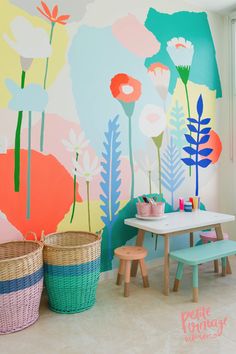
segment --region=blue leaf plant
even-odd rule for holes
[[[191,156],[188,158],[182,158],[182,161],[188,166],[195,166],[195,195],[198,196],[199,194],[199,167],[204,168],[208,167],[212,163],[211,159],[207,158],[211,153],[214,150],[210,148],[202,148],[201,145],[205,144],[209,141],[210,135],[209,135],[211,127],[207,126],[210,122],[212,118],[202,118],[203,112],[203,102],[202,95],[200,95],[197,102],[197,108],[198,118],[187,118],[190,124],[187,125],[188,128],[192,136],[189,134],[185,134],[186,141],[191,145],[189,146],[183,147],[183,150]]]
[[[186,177],[184,175],[185,173],[183,166],[181,162],[181,152],[177,146],[175,145],[173,136],[171,136],[170,143],[163,154],[162,161],[162,184],[171,194],[171,204],[173,209],[174,207],[174,192],[180,187]]]
[[[119,140],[120,130],[119,131],[120,126],[118,120],[119,116],[117,116],[113,119],[109,120],[108,125],[108,129],[105,133],[105,141],[103,142],[104,150],[102,154],[104,161],[101,162],[102,171],[101,174],[102,180],[100,184],[103,194],[100,195],[100,198],[103,203],[104,204],[100,206],[104,214],[101,218],[105,225],[107,229],[107,238],[108,243],[107,245],[108,255],[109,261],[112,261],[113,256],[112,243],[112,229],[115,222],[118,218],[118,212],[120,205],[119,197],[120,193],[119,189],[121,184],[120,171],[120,158],[121,152],[119,148],[121,144]]]
[[[186,125],[185,116],[183,108],[179,103],[180,102],[176,101],[174,106],[171,111],[170,115],[171,115],[170,123],[171,127],[171,135],[172,133],[174,139],[174,143],[178,148],[182,150],[182,146],[183,147],[185,142],[184,138],[184,134],[187,132]]]

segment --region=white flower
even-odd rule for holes
[[[191,66],[194,52],[194,47],[191,42],[181,37],[179,38],[174,38],[167,42],[167,51],[176,67],[187,67]]]
[[[152,63],[148,69],[148,73],[156,88],[161,98],[164,100],[166,99],[168,92],[169,85],[170,79],[170,71],[168,67],[160,63]]]
[[[5,136],[1,136],[0,139],[0,154],[6,154],[7,152],[7,144],[8,146],[7,141],[7,137]]]
[[[142,133],[148,137],[156,137],[158,136],[165,130],[166,126],[166,118],[164,110],[160,107],[155,105],[149,104],[147,104],[142,111],[140,117],[139,122],[139,126]]]
[[[88,146],[89,142],[89,140],[87,140],[86,141],[84,132],[82,132],[77,136],[73,129],[71,129],[69,133],[69,139],[67,140],[63,139],[62,142],[67,149],[68,151],[73,152],[80,154],[84,148]]]
[[[90,182],[95,175],[99,174],[99,173],[101,169],[99,165],[98,166],[99,159],[98,161],[97,155],[93,161],[90,161],[90,157],[88,151],[85,151],[85,152],[83,155],[82,165],[77,161],[74,158],[73,161],[74,169],[73,173],[80,177],[84,178],[87,181],[85,182]]]
[[[51,52],[51,48],[47,32],[43,29],[34,27],[26,18],[18,16],[11,23],[11,29],[15,40],[10,39],[5,33],[3,36],[4,40],[8,43],[10,47],[14,49],[21,57],[26,58],[46,58],[50,56]]]

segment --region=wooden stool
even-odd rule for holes
[[[144,247],[132,246],[126,246],[118,248],[114,250],[114,252],[116,256],[120,259],[120,263],[117,277],[117,281],[116,283],[117,285],[121,285],[123,273],[125,276],[124,296],[127,297],[129,296],[130,272],[131,274],[131,261],[137,260],[140,266],[142,276],[143,280],[143,285],[145,288],[150,286],[149,285],[148,276],[146,266],[144,260],[144,259],[147,255],[147,251]]]

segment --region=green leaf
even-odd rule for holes
[[[157,148],[160,148],[162,144],[163,138],[163,131],[159,136],[155,137],[152,137],[152,139]]]
[[[177,66],[176,68],[182,81],[185,84],[183,85],[187,85],[189,77],[190,71],[190,66]]]
[[[119,101],[123,108],[125,113],[127,116],[128,117],[130,118],[133,114],[135,106],[135,102],[133,102],[127,103],[120,100],[121,101]]]

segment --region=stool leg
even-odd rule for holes
[[[142,260],[139,260],[140,267],[143,281],[143,284],[144,288],[148,288],[149,287],[149,283],[147,271],[145,261],[144,263],[144,259],[140,259]]]
[[[219,273],[219,261],[218,260],[214,260],[214,271],[215,273]]]
[[[227,257],[226,263],[227,261],[226,266],[226,274],[232,274],[231,265],[230,267],[229,257]]]
[[[193,268],[192,281],[193,279],[193,302],[198,302],[198,265],[194,265]]]
[[[118,271],[116,284],[119,285],[121,285],[122,281],[122,277],[124,273],[125,267],[125,262],[124,260],[120,260],[119,270]]]
[[[179,284],[182,278],[183,272],[183,268],[184,264],[180,262],[178,262],[178,264],[176,274],[173,290],[175,292],[177,292],[179,287]]]
[[[125,279],[124,292],[124,296],[127,297],[129,296],[129,289],[130,281],[131,265],[131,261],[126,261],[125,268]]]
[[[225,276],[226,274],[226,266],[227,262],[226,257],[224,257],[221,259],[222,263],[222,276]]]

